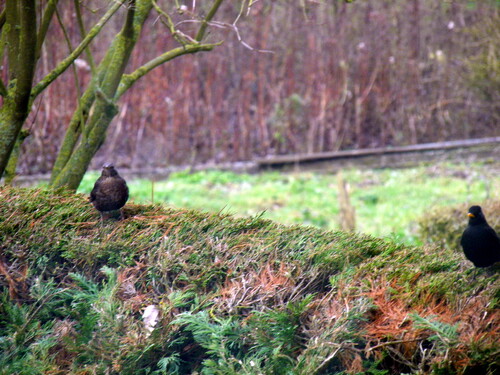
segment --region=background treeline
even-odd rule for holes
[[[232,29],[228,24],[214,26],[212,41],[225,40],[223,45],[211,52],[184,56],[160,67],[141,81],[123,97],[120,112],[109,129],[106,142],[94,159],[94,167],[106,160],[114,161],[118,166],[144,167],[207,162],[232,162],[272,154],[305,153],[357,148],[398,145],[498,135],[500,118],[500,69],[498,55],[500,32],[499,5],[494,1],[465,1],[404,0],[356,1],[353,5],[340,1],[295,1],[276,0],[256,2]],[[50,172],[63,135],[77,103],[78,93],[83,91],[91,75],[84,63],[76,67],[79,84],[70,69],[34,103],[28,124],[32,135],[24,142],[19,173]],[[141,47],[135,51],[131,66],[137,66],[157,55],[160,49],[176,45],[157,18],[150,18],[142,36]],[[55,21],[43,48],[39,76],[45,74],[68,53],[63,31]],[[72,2],[60,2],[60,17],[72,42],[76,45],[80,39]],[[85,18],[90,25],[104,12],[107,0],[84,1],[86,8]],[[241,3],[226,2],[219,18],[237,19]],[[92,44],[95,59],[101,59],[100,46],[107,46],[106,32]],[[105,27],[111,38],[121,25],[112,22]],[[180,26],[186,31],[191,25],[184,23]],[[187,13],[193,4],[188,2]]]

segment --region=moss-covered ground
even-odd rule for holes
[[[84,195],[60,191],[1,187],[0,192],[0,374],[391,374],[409,373],[462,374],[494,374],[500,372],[500,315],[499,311],[500,285],[498,270],[475,270],[460,252],[434,247],[409,247],[402,244],[365,235],[323,230],[305,226],[287,226],[256,216],[238,219],[230,215],[152,205],[126,204],[123,221],[102,221]],[[146,309],[154,323],[143,316]]]
[[[340,216],[339,211],[338,183],[336,174],[303,172],[289,173],[268,172],[259,174],[240,174],[224,171],[211,170],[192,173],[180,172],[171,174],[167,180],[153,182],[145,179],[128,179],[132,200],[137,203],[165,203],[173,207],[198,209],[210,212],[227,212],[241,217],[258,215],[285,224],[303,224],[331,230],[339,229]],[[417,221],[432,208],[453,206],[462,203],[477,203],[489,199],[500,199],[500,164],[446,164],[442,163],[436,165],[394,170],[389,169],[369,170],[343,170],[343,177],[349,188],[350,199],[355,210],[356,222],[356,231],[380,237],[386,237],[406,243],[418,245],[422,243],[417,234]],[[78,191],[88,194],[92,188],[98,173],[88,173]],[[460,226],[467,220],[464,212]]]

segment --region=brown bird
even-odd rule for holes
[[[101,175],[96,181],[93,189],[90,194],[89,200],[100,213],[102,221],[103,217],[103,213],[108,213],[109,217],[116,217],[116,211],[120,210],[120,217],[122,216],[120,209],[125,205],[129,197],[129,191],[126,182],[118,173],[112,164],[104,164]]]
[[[466,256],[477,267],[488,267],[500,261],[500,239],[494,229],[488,225],[484,215],[480,206],[471,206],[468,212],[469,222],[462,236],[461,241],[461,245]]]

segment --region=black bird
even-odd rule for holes
[[[120,176],[112,164],[105,164],[103,167],[101,176],[97,180],[92,191],[91,191],[89,199],[97,210],[101,213],[101,220],[103,217],[103,212],[114,212],[121,209],[125,204],[129,197],[128,187],[125,180]]]
[[[461,245],[466,257],[477,267],[488,267],[500,261],[500,239],[494,229],[488,225],[484,215],[480,206],[471,206],[468,212],[469,222],[462,236],[461,241]]]

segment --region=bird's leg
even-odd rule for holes
[[[469,269],[465,271],[465,273],[467,276],[468,277],[472,277],[472,280],[470,281],[475,281],[476,277],[477,268],[475,267],[473,268],[469,268]]]
[[[472,272],[473,277],[472,280],[475,281],[476,281],[476,279],[479,273],[480,269],[476,267],[475,267]]]
[[[487,277],[491,277],[495,275],[497,272],[499,267],[497,267],[494,265],[489,267],[488,266],[485,270],[485,273]]]

